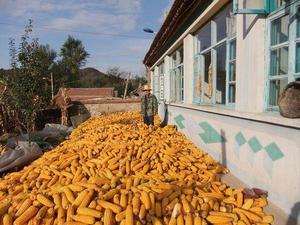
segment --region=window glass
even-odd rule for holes
[[[288,14],[284,16],[273,21],[272,20],[271,27],[271,44],[272,46],[275,45],[282,43],[287,42],[289,38],[289,16]]]
[[[269,103],[270,106],[277,106],[278,104],[279,97],[285,87],[288,83],[288,79],[287,78],[285,79],[275,80],[271,80],[270,83]]]
[[[236,58],[236,40],[234,40],[230,42],[229,51],[229,59],[232,60]]]
[[[229,87],[229,94],[228,98],[229,96],[228,102],[230,103],[234,103],[235,101],[235,93],[236,91],[235,84],[230,84]]]
[[[217,56],[217,61],[216,88],[216,103],[223,104],[225,104],[226,94],[226,43],[223,44],[216,48]]]
[[[230,42],[229,49],[229,81],[235,81],[236,79],[236,61],[235,63],[236,55],[236,40],[234,40]]]
[[[298,39],[300,36],[300,8],[297,8],[298,11],[297,16],[297,27],[296,31]]]
[[[300,43],[297,43],[296,46],[296,61],[295,65],[296,73],[299,73],[300,71]]]
[[[179,51],[179,59],[178,63],[180,64],[183,63],[183,56],[184,58],[183,53],[183,49],[182,47]]]
[[[211,50],[203,55],[204,57],[204,101],[209,101],[211,97],[212,85],[212,74],[211,57]]]
[[[204,50],[205,49],[206,49],[211,46],[211,24],[210,22],[206,24],[200,31],[198,35],[198,36],[200,43],[199,42],[200,46],[200,51]]]
[[[233,24],[228,23],[230,22],[230,13],[232,10],[232,4],[230,4],[219,13],[218,14],[213,20],[215,21],[217,30],[217,42],[221,41],[222,40],[227,36],[226,31],[229,30],[228,28],[232,28],[231,29],[234,28],[229,26]],[[233,31],[232,31],[230,32],[235,32]]]
[[[218,42],[225,38],[226,36],[226,18],[228,13],[226,12],[228,11],[222,10],[216,17],[214,20],[216,24],[217,30],[217,42]]]
[[[175,67],[177,63],[176,62],[177,57],[176,56],[176,51],[172,56],[172,67]]]
[[[288,74],[288,47],[284,47],[274,50],[271,51],[270,68],[270,75],[273,76],[284,75]]]
[[[164,63],[161,63],[159,66],[159,74],[162,75],[164,74]]]

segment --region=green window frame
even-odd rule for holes
[[[226,93],[227,98],[225,99],[227,100],[226,103],[228,105],[234,104],[235,103],[236,95],[236,38],[233,38],[228,40],[228,49],[227,54],[228,52],[227,58],[228,62],[227,63],[228,79],[227,77],[228,83]]]
[[[183,46],[181,46],[173,53],[170,56],[170,101],[173,102],[183,103],[184,101],[184,65],[183,63],[184,61]]]
[[[243,8],[238,4],[240,3],[239,0],[233,0],[233,13],[236,14],[267,14],[269,13],[271,9],[271,4],[273,8],[274,7],[275,7],[275,1],[279,1],[277,0],[261,0],[263,5],[259,8],[251,8],[245,7],[247,8]],[[272,3],[273,1],[274,3]]]
[[[266,100],[266,110],[272,111],[273,110],[278,110],[278,101],[281,94],[287,84],[300,78],[300,20],[298,10],[299,12],[299,3],[294,2],[293,4],[285,5],[286,7],[281,8],[272,14],[268,19],[268,25],[269,31],[268,40],[269,44],[268,59],[268,72]]]
[[[213,16],[211,20],[202,27],[194,36],[194,75],[193,104],[220,104],[228,106],[234,106],[235,102],[236,78],[235,70],[236,72],[236,24],[235,17],[232,13],[232,4],[230,3]],[[225,34],[221,35],[222,39],[219,38],[218,27],[225,26]],[[220,17],[221,14],[224,17]]]

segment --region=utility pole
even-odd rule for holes
[[[53,100],[54,94],[54,88],[53,75],[52,70],[51,72],[51,92],[52,98]]]
[[[54,94],[54,87],[53,74],[52,69],[54,65],[54,62],[52,62],[50,66],[49,65],[48,70],[50,70],[50,75],[51,75],[50,79],[51,85],[51,92],[52,98],[53,100]]]
[[[123,99],[125,99],[126,98],[128,86],[129,80],[131,76],[130,72],[128,75],[128,78],[127,78],[125,87]]]

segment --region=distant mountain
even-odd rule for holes
[[[97,78],[97,77],[99,78],[105,76],[106,76],[108,75],[104,73],[97,70],[97,69],[90,67],[82,69],[80,71],[80,77],[90,77]]]

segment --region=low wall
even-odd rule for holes
[[[300,128],[274,124],[231,116],[214,113],[172,105],[168,105],[168,120],[170,124],[177,124],[178,130],[182,132],[199,147],[230,169],[231,173],[239,179],[251,187],[256,187],[268,190],[269,194],[269,200],[284,211],[287,215],[291,215],[300,221],[300,215],[297,211],[300,204]],[[300,120],[294,120],[295,123]]]
[[[117,112],[134,111],[140,111],[140,100],[88,100],[79,102],[90,112],[91,116],[100,115],[98,114],[107,113]]]

